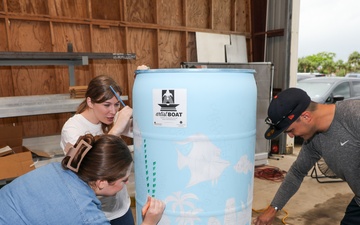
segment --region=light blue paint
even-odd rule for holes
[[[133,91],[134,145],[135,175],[137,218],[138,224],[142,222],[141,209],[145,203],[148,194],[166,202],[166,208],[160,225],[207,224],[241,225],[251,224],[251,218],[256,130],[256,105],[257,93],[253,70],[231,69],[155,69],[153,70],[137,70]]]

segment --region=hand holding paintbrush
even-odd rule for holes
[[[143,207],[141,212],[142,212],[143,221],[142,225],[154,225],[158,223],[162,216],[163,212],[165,208],[165,203],[157,199],[156,199],[149,196],[148,197],[146,204]]]
[[[113,92],[115,96],[118,100],[123,106],[123,108],[118,112],[117,113],[117,118],[116,118],[113,126],[109,132],[109,134],[118,135],[125,135],[131,137],[132,137],[132,131],[131,133],[132,123],[132,115],[133,111],[130,107],[125,105],[118,93],[116,92],[112,86],[110,86],[111,91]]]

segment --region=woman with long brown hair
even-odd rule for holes
[[[133,161],[131,154],[126,144],[119,136],[111,135],[93,136],[89,134],[79,138],[74,147],[70,144],[66,145],[67,154],[61,163],[55,162],[45,165],[19,177],[7,185],[0,189],[0,224],[79,224],[110,224],[104,213],[101,209],[101,204],[97,196],[113,196],[124,188],[129,176]],[[165,207],[165,203],[153,198],[149,198],[149,206],[144,206],[146,212],[144,216],[143,225],[153,225],[157,224],[161,217]],[[127,222],[122,225],[132,225],[133,223]]]
[[[61,142],[60,144],[65,153],[65,147],[66,143],[74,144],[79,137],[85,134],[100,135],[100,134],[129,135],[129,129],[131,124],[132,110],[129,106],[123,106],[120,110],[121,104],[119,97],[122,93],[120,86],[109,76],[105,75],[101,75],[92,79],[88,85],[84,100],[78,107],[76,114],[67,120],[62,129],[61,136]],[[99,198],[102,203],[102,208],[105,214],[110,221],[112,225],[119,225],[126,224],[130,221],[134,222],[133,216],[130,207],[130,198],[126,186],[114,196],[108,197],[101,197]]]

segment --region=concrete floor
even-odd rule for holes
[[[284,211],[278,212],[277,217],[273,224],[276,225],[285,224],[281,221],[285,217],[284,221],[286,224],[297,225],[326,225],[339,224],[344,214],[346,207],[353,197],[353,194],[346,182],[324,183],[320,183],[314,178],[310,177],[311,170],[308,175],[304,180],[299,190],[290,200],[284,208],[288,212],[288,216]],[[281,183],[272,181],[255,178],[254,184],[253,212],[253,218],[260,214],[254,211],[255,210],[260,210],[267,207],[270,203]],[[282,170],[288,171],[292,163],[296,158],[300,149],[300,146],[296,146],[292,154],[286,155],[278,160],[269,159],[269,165],[277,167]]]
[[[342,218],[346,207],[352,198],[353,195],[350,189],[345,182],[329,183],[320,183],[315,179],[311,177],[309,172],[298,192],[293,197],[284,208],[288,214],[288,216],[284,211],[278,212],[277,217],[273,224],[276,225],[283,225],[282,219],[286,216],[285,223],[291,225],[329,225],[338,224]],[[266,208],[270,203],[277,190],[281,183],[257,178],[254,178],[253,216],[254,219],[259,213],[255,211]],[[285,155],[278,160],[268,159],[268,165],[276,167],[287,172],[291,165],[298,155],[300,149],[299,145],[294,147],[293,154]],[[133,173],[131,175],[128,186],[129,193],[131,196],[135,196],[135,187]],[[33,148],[32,142],[25,140],[26,144],[25,146]],[[37,162],[37,167],[41,166],[42,162]],[[34,143],[44,143],[41,141],[35,140]],[[54,145],[58,146],[59,141],[57,139]],[[132,207],[134,215],[135,217],[135,207]],[[53,160],[58,160],[62,158],[56,158]],[[37,146],[38,147],[33,149],[42,149]]]
[[[316,179],[310,177],[310,172],[307,178],[306,176],[304,181],[298,192],[293,197],[284,208],[288,214],[285,220],[286,224],[293,225],[326,225],[339,224],[339,222],[342,218],[346,207],[352,198],[353,195],[350,189],[345,182],[335,183],[318,183]],[[255,178],[254,183],[253,211],[253,219],[259,214],[255,210],[260,210],[266,208],[270,203],[276,191],[281,183],[272,181]],[[297,156],[300,149],[299,145],[295,147],[293,154],[286,155],[278,160],[268,159],[269,165],[287,171]],[[24,145],[33,149],[43,150],[42,146],[37,146],[39,142],[46,146],[44,149],[49,150],[48,137],[44,140],[40,140],[32,138],[28,140],[24,140]],[[129,194],[134,197],[135,194],[135,187],[133,174],[132,173],[128,186]],[[286,216],[286,212],[280,211],[273,225],[278,225],[283,224],[281,220]],[[59,148],[58,144],[61,136],[57,136],[53,142],[54,148]],[[35,165],[38,167],[43,163],[39,162]],[[133,211],[135,216],[135,207],[132,207]],[[55,158],[54,160],[62,159],[60,158]],[[59,150],[61,154],[63,152]]]

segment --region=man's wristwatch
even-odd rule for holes
[[[276,206],[271,205],[271,207],[272,207],[277,211],[281,210]]]

